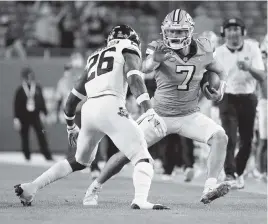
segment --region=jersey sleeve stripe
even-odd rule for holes
[[[126,48],[125,47],[122,51],[122,53],[126,53],[135,54],[141,58],[141,55],[135,50],[130,49]]]

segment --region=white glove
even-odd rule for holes
[[[72,125],[74,126],[67,126],[68,140],[70,146],[74,148],[76,148],[77,142],[77,140],[79,133],[80,130],[76,124]]]
[[[16,131],[20,131],[21,129],[21,123],[19,119],[18,118],[14,118],[13,122],[13,126]]]
[[[158,115],[156,113],[154,110],[155,109],[149,109],[144,113],[137,119],[137,123],[140,124],[144,119],[148,119],[149,124],[152,126],[156,133],[158,137],[164,137],[166,136],[167,128],[165,123],[163,119]]]

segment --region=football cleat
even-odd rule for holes
[[[131,207],[131,209],[140,210],[170,210],[170,208],[166,206],[159,204],[154,204],[147,202],[139,204],[134,202],[132,202]]]
[[[31,204],[34,198],[35,194],[36,193],[32,194],[28,193],[24,188],[23,190],[23,186],[20,184],[14,186],[16,195],[18,196],[23,206],[31,206]]]
[[[83,205],[86,206],[97,206],[98,204],[98,194],[100,193],[101,189],[101,187],[90,186],[87,191],[83,200]]]
[[[228,193],[231,188],[231,187],[230,183],[226,182],[224,182],[220,184],[216,187],[214,188],[207,188],[205,189],[201,198],[201,202],[205,204],[207,204],[218,198],[222,197]]]

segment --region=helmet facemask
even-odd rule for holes
[[[161,26],[164,44],[168,47],[172,49],[177,50],[184,48],[190,45],[194,29],[193,26],[187,26],[175,25],[171,25],[165,26],[167,25],[163,25]]]

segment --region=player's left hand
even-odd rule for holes
[[[250,66],[249,62],[245,61],[239,61],[238,60],[237,65],[239,68],[240,69],[244,71],[249,71],[250,67]]]
[[[165,122],[154,110],[155,109],[150,109],[148,110],[138,118],[137,123],[140,124],[146,117],[148,120],[148,121],[152,127],[155,131],[158,137],[164,137],[166,136],[167,128]]]
[[[67,126],[68,140],[70,146],[74,148],[76,148],[78,135],[79,134],[79,130],[80,130],[76,124],[74,124],[74,125],[70,127],[71,126]]]

